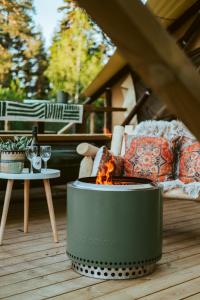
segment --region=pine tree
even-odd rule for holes
[[[113,48],[111,42],[107,39],[99,28],[88,16],[85,11],[78,7],[75,1],[71,0],[64,0],[64,6],[60,9],[65,11],[65,15],[60,25],[60,30],[55,34],[52,45],[50,49],[50,59],[49,66],[46,73],[49,79],[52,83],[55,91],[62,90],[68,92],[74,100],[76,102],[78,102],[81,93],[84,89],[97,74],[105,63],[108,52],[109,49]]]
[[[9,87],[12,81],[17,81],[22,89],[23,88],[27,95],[31,97],[37,97],[45,94],[44,91],[48,90],[48,82],[46,77],[43,78],[43,74],[47,66],[47,62],[42,39],[40,34],[35,29],[35,25],[33,21],[34,8],[31,0],[0,0],[0,56],[1,54],[0,63],[0,83],[2,87]],[[38,84],[38,80],[45,83],[42,91]]]

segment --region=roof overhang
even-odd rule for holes
[[[159,97],[168,106],[171,111],[181,119],[196,136],[200,139],[199,117],[200,105],[200,80],[199,75],[190,61],[178,46],[173,38],[162,27],[153,15],[150,10],[145,7],[137,0],[101,0],[79,0],[80,3],[110,37],[126,59],[130,66]]]
[[[184,0],[177,0],[148,0],[147,5],[161,23],[166,29],[169,26],[173,23],[186,11],[195,3],[199,1],[195,0],[190,0],[192,1]],[[106,82],[110,81],[117,73],[127,65],[127,61],[121,54],[119,50],[116,50],[112,57],[110,58],[108,62],[101,71],[86,89],[84,92],[84,96],[90,97],[96,94],[100,90],[102,86],[105,86]]]

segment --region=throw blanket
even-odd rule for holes
[[[61,122],[66,123],[71,122],[78,123],[82,123],[83,107],[82,105],[69,104],[51,103],[46,102],[28,103],[23,103],[7,101],[0,101],[0,120],[15,121],[34,121],[57,122]]]
[[[200,182],[194,182],[186,184],[185,184],[178,179],[174,180],[162,182],[159,183],[159,186],[161,186],[165,192],[176,188],[182,188],[184,192],[188,194],[191,198],[196,199],[199,197],[200,191]]]

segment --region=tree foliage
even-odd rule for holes
[[[40,33],[35,30],[35,25],[33,21],[33,17],[34,9],[32,0],[0,0],[0,85],[4,88],[10,88],[11,82],[16,81],[29,97],[44,97],[48,91],[48,79],[45,77],[44,72],[47,67],[47,60],[43,41]]]
[[[15,101],[15,100],[19,101],[23,100],[26,96],[25,91],[21,88],[20,88],[18,83],[16,82],[18,81],[11,81],[9,87],[0,87],[0,100],[11,100]]]
[[[86,12],[77,6],[75,0],[64,0],[63,6],[60,10],[64,11],[64,16],[60,25],[60,29],[54,36],[52,45],[50,48],[50,57],[49,66],[46,72],[46,74],[53,86],[54,91],[62,90],[70,94],[73,99],[78,102],[81,93],[84,89],[98,73],[106,61],[109,52],[113,47],[109,39],[105,36],[101,30],[89,17]]]

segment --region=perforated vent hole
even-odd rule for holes
[[[135,278],[143,276],[148,274],[152,272],[154,269],[155,264],[151,264],[139,266],[132,266],[120,268],[114,268],[110,267],[108,268],[89,265],[81,264],[78,262],[73,262],[72,264],[72,268],[77,272],[83,275],[85,275],[91,277],[105,279],[124,279]]]

